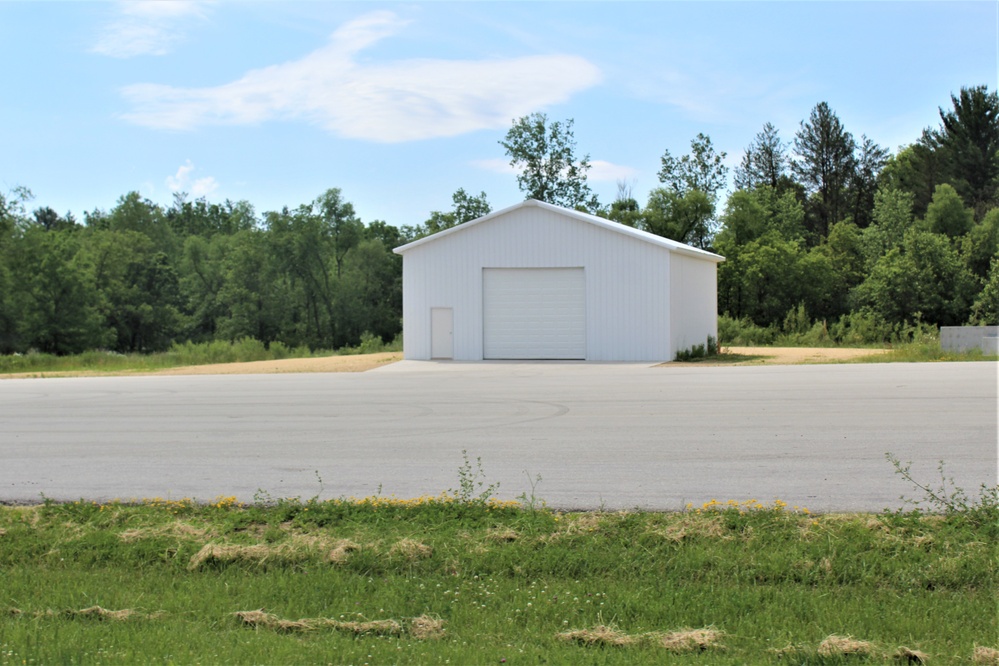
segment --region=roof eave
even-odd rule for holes
[[[417,247],[467,229],[517,209],[527,207],[538,207],[553,211],[605,229],[665,248],[669,251],[717,263],[726,260],[720,255],[659,236],[590,214],[557,206],[536,200],[530,199],[457,226],[430,235],[394,249],[393,252],[401,255]]]

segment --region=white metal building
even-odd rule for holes
[[[597,361],[667,361],[678,352],[717,336],[717,265],[723,257],[598,217],[530,200],[399,247],[394,251],[403,256],[403,319],[405,359],[444,359],[467,360],[498,359],[579,359]]]

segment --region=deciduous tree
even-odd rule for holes
[[[941,234],[953,239],[963,236],[973,227],[973,214],[970,209],[966,209],[963,201],[954,188],[947,184],[937,185],[933,199],[926,212],[925,222],[930,231]]]
[[[447,212],[437,211],[432,211],[428,219],[421,227],[416,229],[414,235],[418,237],[429,235],[464,223],[491,213],[491,209],[485,191],[476,196],[470,195],[461,187],[452,196],[452,210]]]
[[[659,180],[669,189],[683,196],[694,189],[703,192],[714,206],[718,193],[726,186],[728,169],[724,162],[726,152],[716,152],[709,136],[699,133],[691,142],[691,152],[678,158],[673,157],[667,149],[661,159],[661,168],[658,174]]]
[[[655,188],[649,195],[648,203],[642,212],[641,220],[643,229],[657,235],[701,248],[707,248],[710,244],[713,232],[710,224],[714,208],[707,194],[700,190],[695,189],[682,193],[666,188]]]
[[[550,121],[545,113],[535,113],[516,119],[504,139],[499,142],[504,148],[512,166],[518,171],[517,182],[525,197],[572,209],[583,208],[592,212],[600,208],[597,199],[587,184],[587,172],[590,168],[589,154],[577,158],[572,118],[565,121]]]

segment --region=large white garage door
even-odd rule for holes
[[[484,268],[483,273],[484,359],[586,359],[586,292],[583,268]]]

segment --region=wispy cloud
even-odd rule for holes
[[[619,165],[600,160],[593,160],[591,163],[591,168],[587,175],[589,180],[600,182],[616,182],[622,180],[628,180],[636,178],[639,172],[634,168],[622,165]]]
[[[572,94],[596,85],[601,79],[600,69],[582,57],[556,54],[485,60],[410,59],[381,63],[360,63],[354,58],[361,50],[400,31],[408,23],[390,11],[379,11],[360,17],[334,32],[328,44],[301,59],[250,71],[236,81],[209,88],[182,88],[151,83],[127,86],[122,93],[134,108],[122,117],[132,123],[155,128],[185,130],[205,125],[250,125],[272,120],[305,120],[343,137],[390,143],[458,135],[482,129],[506,128],[512,119],[568,100]]]
[[[116,3],[116,17],[105,25],[92,51],[112,57],[125,58],[141,55],[165,55],[171,48],[182,36],[184,30],[192,21],[207,18],[207,3],[190,0],[127,0]]]
[[[631,167],[615,164],[601,160],[590,160],[591,167],[587,174],[587,180],[594,182],[615,182],[619,180],[627,180],[636,178],[639,172]],[[475,160],[471,162],[472,166],[483,170],[506,175],[521,173],[517,169],[510,165],[509,161],[501,158]]]
[[[218,189],[219,185],[215,178],[210,176],[192,179],[192,174],[196,168],[189,159],[184,164],[179,167],[175,175],[166,177],[165,181],[167,188],[172,192],[185,192],[196,198],[208,195]]]

